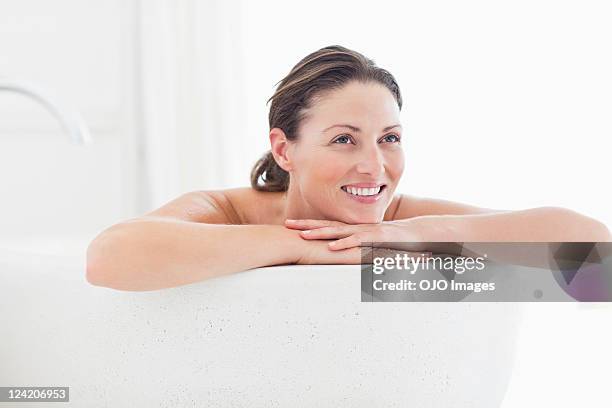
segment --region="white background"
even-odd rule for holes
[[[53,241],[63,245],[76,237],[90,237],[112,223],[151,210],[186,191],[248,186],[251,166],[268,148],[267,101],[275,86],[300,58],[324,46],[338,44],[358,50],[395,75],[405,100],[401,115],[407,166],[399,191],[493,208],[520,209],[546,205],[567,207],[612,225],[612,209],[609,190],[612,95],[612,11],[607,1],[443,1],[398,2],[312,1],[308,3],[277,1],[152,1],[0,0],[0,76],[28,79],[50,90],[81,112],[92,129],[94,144],[84,147],[69,145],[59,126],[43,109],[21,96],[0,93],[0,241],[31,243]],[[609,307],[532,305],[521,339],[516,370],[505,408],[541,404],[559,406],[610,406],[605,380],[611,362],[607,347],[612,340]]]

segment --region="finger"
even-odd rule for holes
[[[301,237],[305,239],[335,239],[347,237],[353,234],[355,232],[345,227],[322,227],[316,229],[300,231]]]
[[[289,228],[296,229],[312,229],[333,226],[340,226],[345,224],[340,222],[327,220],[303,219],[294,220],[287,219],[285,222],[285,226]]]
[[[360,247],[361,243],[360,239],[354,234],[353,234],[345,238],[330,242],[328,245],[331,250],[340,250],[349,248]]]
[[[336,252],[338,255],[343,257],[342,264],[362,264],[362,256],[361,249],[357,247],[354,248],[347,249],[343,251],[338,251]]]

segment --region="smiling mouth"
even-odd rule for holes
[[[382,186],[371,188],[359,188],[343,186],[340,188],[347,193],[352,196],[359,197],[376,197],[382,194],[382,193],[388,185],[380,185]]]

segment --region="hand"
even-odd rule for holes
[[[373,224],[348,224],[338,221],[303,219],[301,220],[286,220],[285,224],[287,228],[300,230],[300,236],[307,240],[314,240],[331,239],[332,241],[327,244],[328,248],[334,251],[360,247],[362,242],[369,242],[378,243],[383,242],[400,244],[395,249],[414,251],[420,251],[425,249],[421,242],[421,235],[418,228],[407,220],[399,222],[391,221]],[[392,245],[383,245],[387,248],[392,248]]]
[[[303,245],[301,251],[301,255],[295,264],[360,264],[362,260],[362,252],[361,248],[357,247],[336,251],[332,251],[325,242],[312,240],[314,241],[303,241]]]

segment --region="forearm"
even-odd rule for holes
[[[567,209],[555,207],[542,207],[532,209],[469,215],[422,216],[412,219],[418,226],[423,241],[430,242],[602,242],[611,240],[609,231],[606,226],[598,221]]]
[[[303,243],[297,231],[274,225],[244,225],[206,224],[159,218],[141,218],[118,224],[100,234],[90,245],[87,252],[87,278],[92,284],[124,290],[152,290],[183,285],[218,276],[259,267],[294,263],[299,257],[299,246]]]
[[[424,216],[403,220],[410,229],[416,230],[421,242],[428,243],[486,243],[482,245],[474,244],[469,245],[470,250],[480,253],[487,253],[489,260],[505,263],[537,267],[548,267],[551,255],[549,245],[520,245],[525,242],[608,242],[612,240],[606,226],[596,220],[566,209],[554,207],[541,207],[526,210],[467,215]],[[449,252],[449,247],[444,245],[429,244],[427,248],[433,251]],[[490,242],[512,242],[518,244],[510,246],[498,246],[486,245]]]

